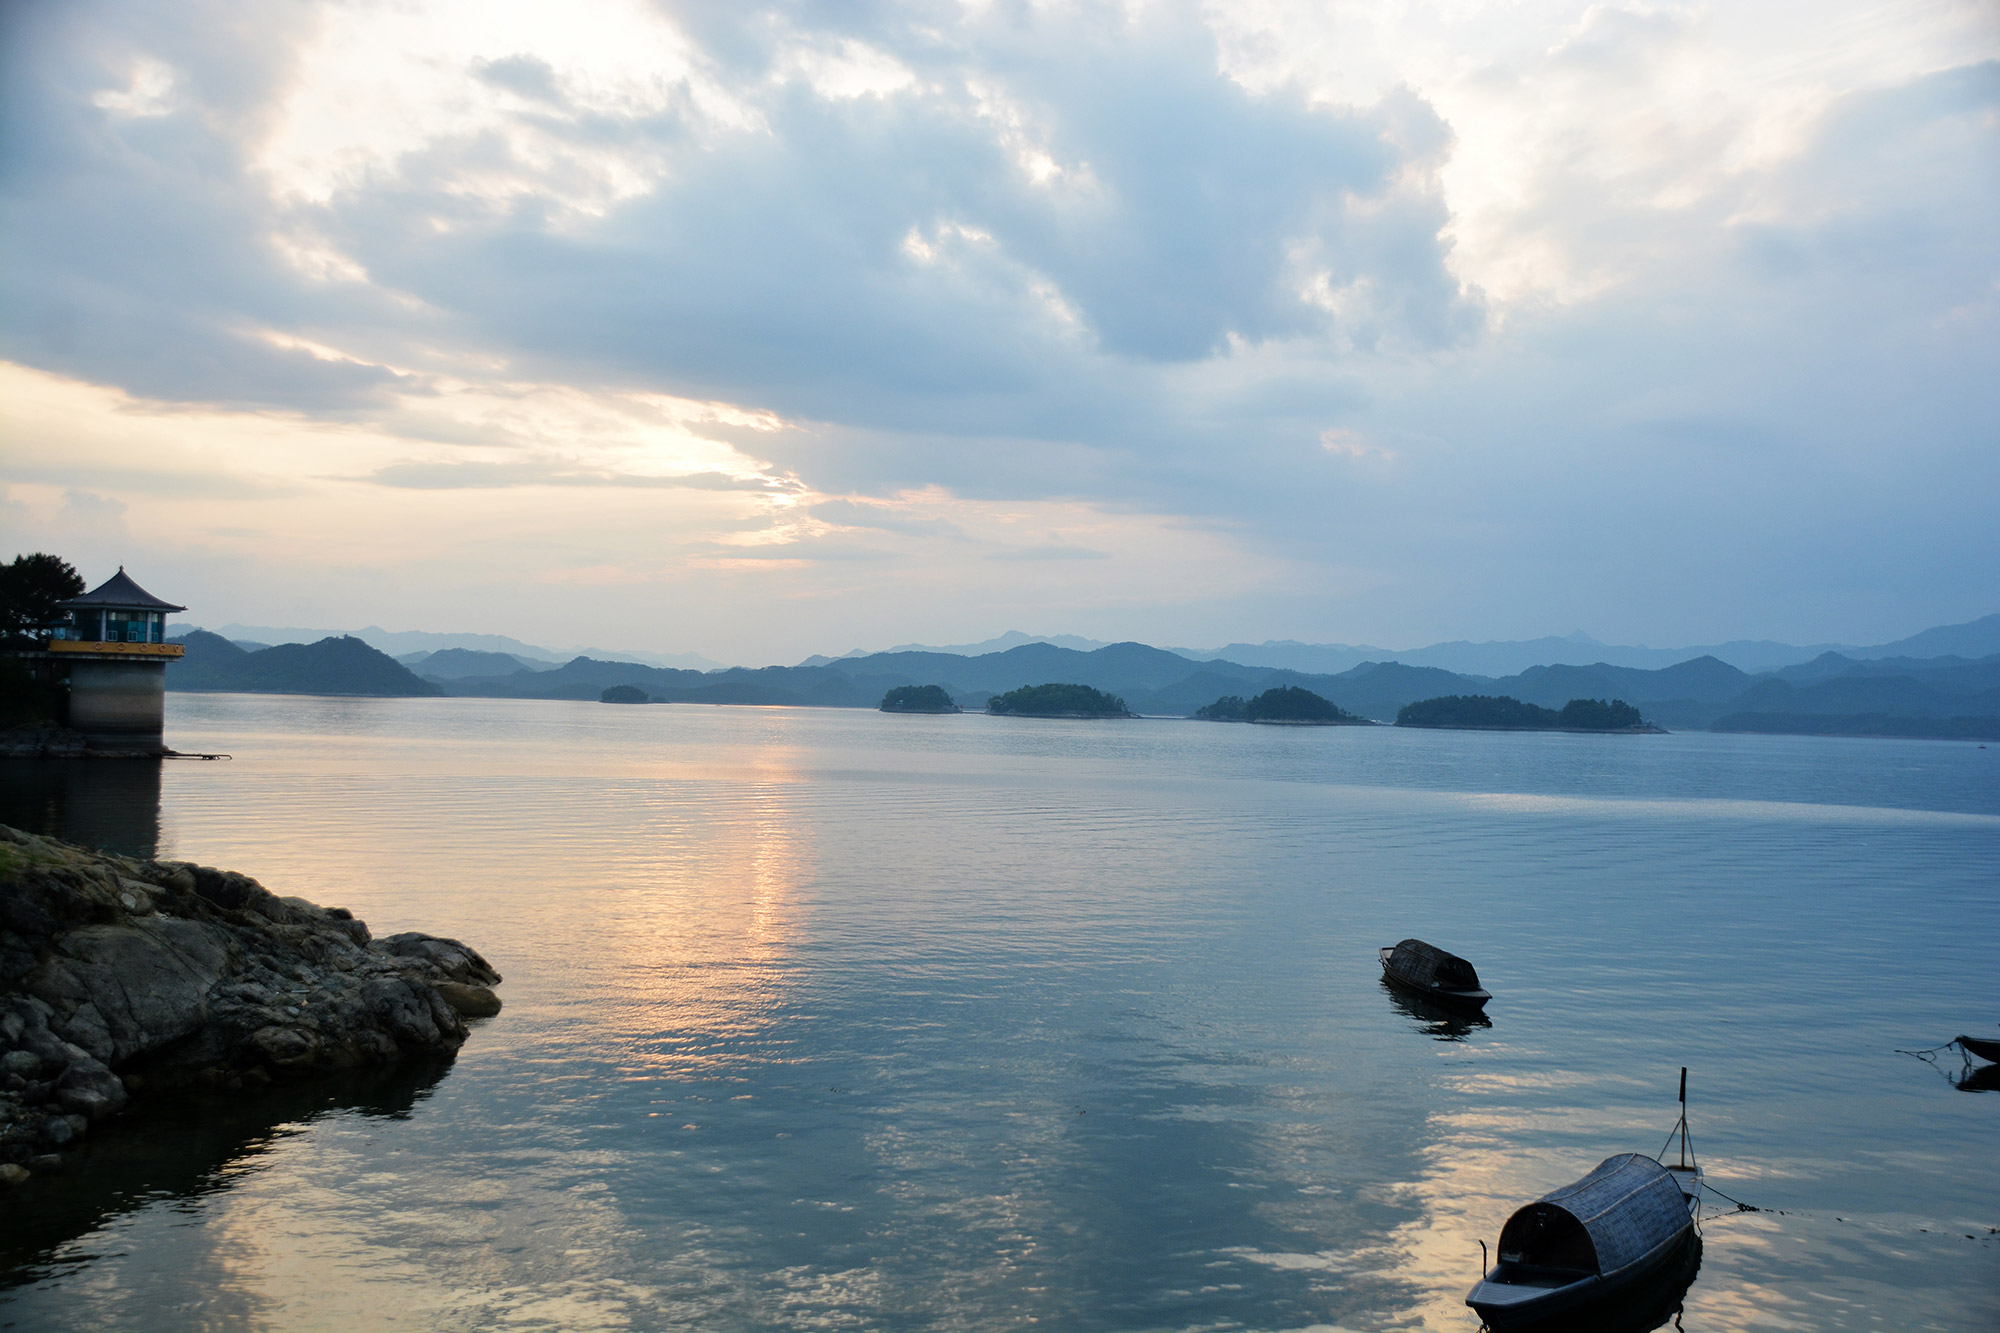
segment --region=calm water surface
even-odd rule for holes
[[[1462,1298],[1508,1211],[1618,1151],[1659,1149],[1686,1064],[1696,1147],[1717,1186],[1768,1211],[1712,1215],[1684,1329],[1993,1329],[2000,1320],[2000,1093],[1968,1091],[1894,1048],[1928,1046],[2000,1021],[2000,751],[1949,743],[1727,736],[1596,737],[883,716],[875,713],[467,700],[377,701],[170,695],[170,740],[235,759],[165,765],[158,794],[54,788],[37,810],[105,838],[158,836],[163,853],[250,872],[276,891],[352,908],[380,934],[413,928],[465,938],[506,973],[504,1014],[478,1026],[454,1065],[242,1107],[189,1107],[152,1134],[107,1129],[61,1186],[40,1178],[9,1202],[0,1325],[22,1328],[325,1328],[1474,1329]],[[1491,1027],[1451,1028],[1402,1009],[1380,985],[1375,948],[1414,933],[1471,956],[1494,995]]]

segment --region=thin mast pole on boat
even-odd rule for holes
[[[1680,1072],[1680,1088],[1679,1093],[1680,1109],[1681,1167],[1685,1168],[1687,1164],[1687,1138],[1686,1099],[1687,1067],[1683,1066]]]

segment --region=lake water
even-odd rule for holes
[[[1475,1329],[1462,1299],[1508,1212],[1618,1151],[1660,1149],[1687,1065],[1694,1144],[1713,1184],[1766,1212],[1712,1212],[1682,1328],[1990,1330],[2000,1323],[2000,1101],[1901,1053],[2000,1022],[2000,746],[1694,734],[1607,737],[889,716],[859,711],[170,695],[169,741],[234,759],[163,765],[154,810],[147,779],[14,770],[8,808],[107,840],[158,838],[162,853],[249,872],[276,891],[354,909],[379,934],[414,928],[470,941],[506,975],[505,1004],[449,1066],[243,1105],[184,1106],[154,1131],[106,1126],[74,1170],[9,1197],[0,1324],[12,1328],[260,1328]],[[1376,948],[1412,934],[1468,955],[1495,996],[1487,1028],[1446,1025],[1407,1011],[1381,985]]]

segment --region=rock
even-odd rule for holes
[[[460,1016],[467,1018],[489,1017],[500,1012],[501,1000],[490,988],[451,981],[441,981],[434,984],[440,995]]]
[[[35,1156],[28,1159],[28,1166],[34,1170],[43,1172],[60,1171],[64,1165],[64,1161],[60,1154],[49,1153]]]
[[[266,1026],[251,1034],[250,1041],[271,1065],[281,1068],[307,1068],[313,1064],[317,1053],[318,1043],[311,1035],[294,1028]]]
[[[71,1065],[56,1083],[54,1099],[63,1109],[92,1121],[102,1119],[124,1108],[128,1100],[127,1089],[119,1077],[93,1058],[86,1057]]]
[[[28,992],[50,1002],[63,1015],[51,1028],[102,1060],[119,1064],[146,1048],[185,1037],[206,1021],[208,993],[229,967],[235,953],[228,933],[210,923],[151,915],[73,930],[23,984]]]
[[[500,975],[478,954],[458,941],[405,932],[376,941],[374,947],[389,955],[412,960],[427,966],[443,978],[471,985],[490,986],[501,981]]]
[[[131,1092],[189,1084],[255,1091],[276,1079],[448,1054],[466,1039],[465,1017],[497,1013],[499,972],[464,943],[409,932],[378,941],[352,913],[273,894],[248,876],[207,867],[104,855],[0,826],[0,1038],[0,1095],[25,1111],[5,1132],[60,1143],[127,1106]]]
[[[26,1167],[11,1163],[0,1163],[0,1187],[10,1188],[25,1183],[32,1174]]]
[[[30,723],[0,730],[0,758],[73,758],[83,756],[88,748],[83,735],[68,728],[46,723]]]

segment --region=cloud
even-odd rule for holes
[[[945,538],[961,537],[965,534],[960,526],[940,517],[912,511],[910,506],[893,503],[845,498],[832,498],[813,504],[808,511],[813,518],[830,525]]]
[[[533,548],[550,569],[623,570],[679,588],[693,569],[784,570],[883,621],[885,639],[937,638],[965,592],[1092,558],[1092,616],[1132,614],[1115,632],[1184,641],[1280,636],[1381,641],[1572,628],[1713,639],[1744,631],[1846,639],[1991,610],[1970,571],[2000,556],[1977,499],[1997,485],[1992,375],[2000,295],[1999,32],[1973,5],[1910,14],[1839,0],[1806,32],[1764,8],[1473,2],[1442,26],[1413,11],[1300,3],[663,7],[617,0],[562,11],[458,3],[159,7],[113,0],[0,12],[0,357],[71,388],[17,407],[10,480],[136,497],[150,475],[204,500],[203,533],[259,529],[221,510],[254,493],[407,507],[397,549],[426,529]],[[1159,556],[1198,539],[1208,577]],[[772,547],[719,552],[747,531]]]
[[[720,491],[769,492],[773,485],[765,479],[738,477],[715,472],[662,476],[575,469],[556,463],[519,463],[511,464],[468,462],[412,463],[386,465],[359,480],[390,487],[424,490],[478,489],[522,486],[675,488]]]
[[[1076,546],[1052,544],[1008,549],[995,553],[993,558],[1004,560],[1025,561],[1060,560],[1102,560],[1112,558],[1109,552]]]

